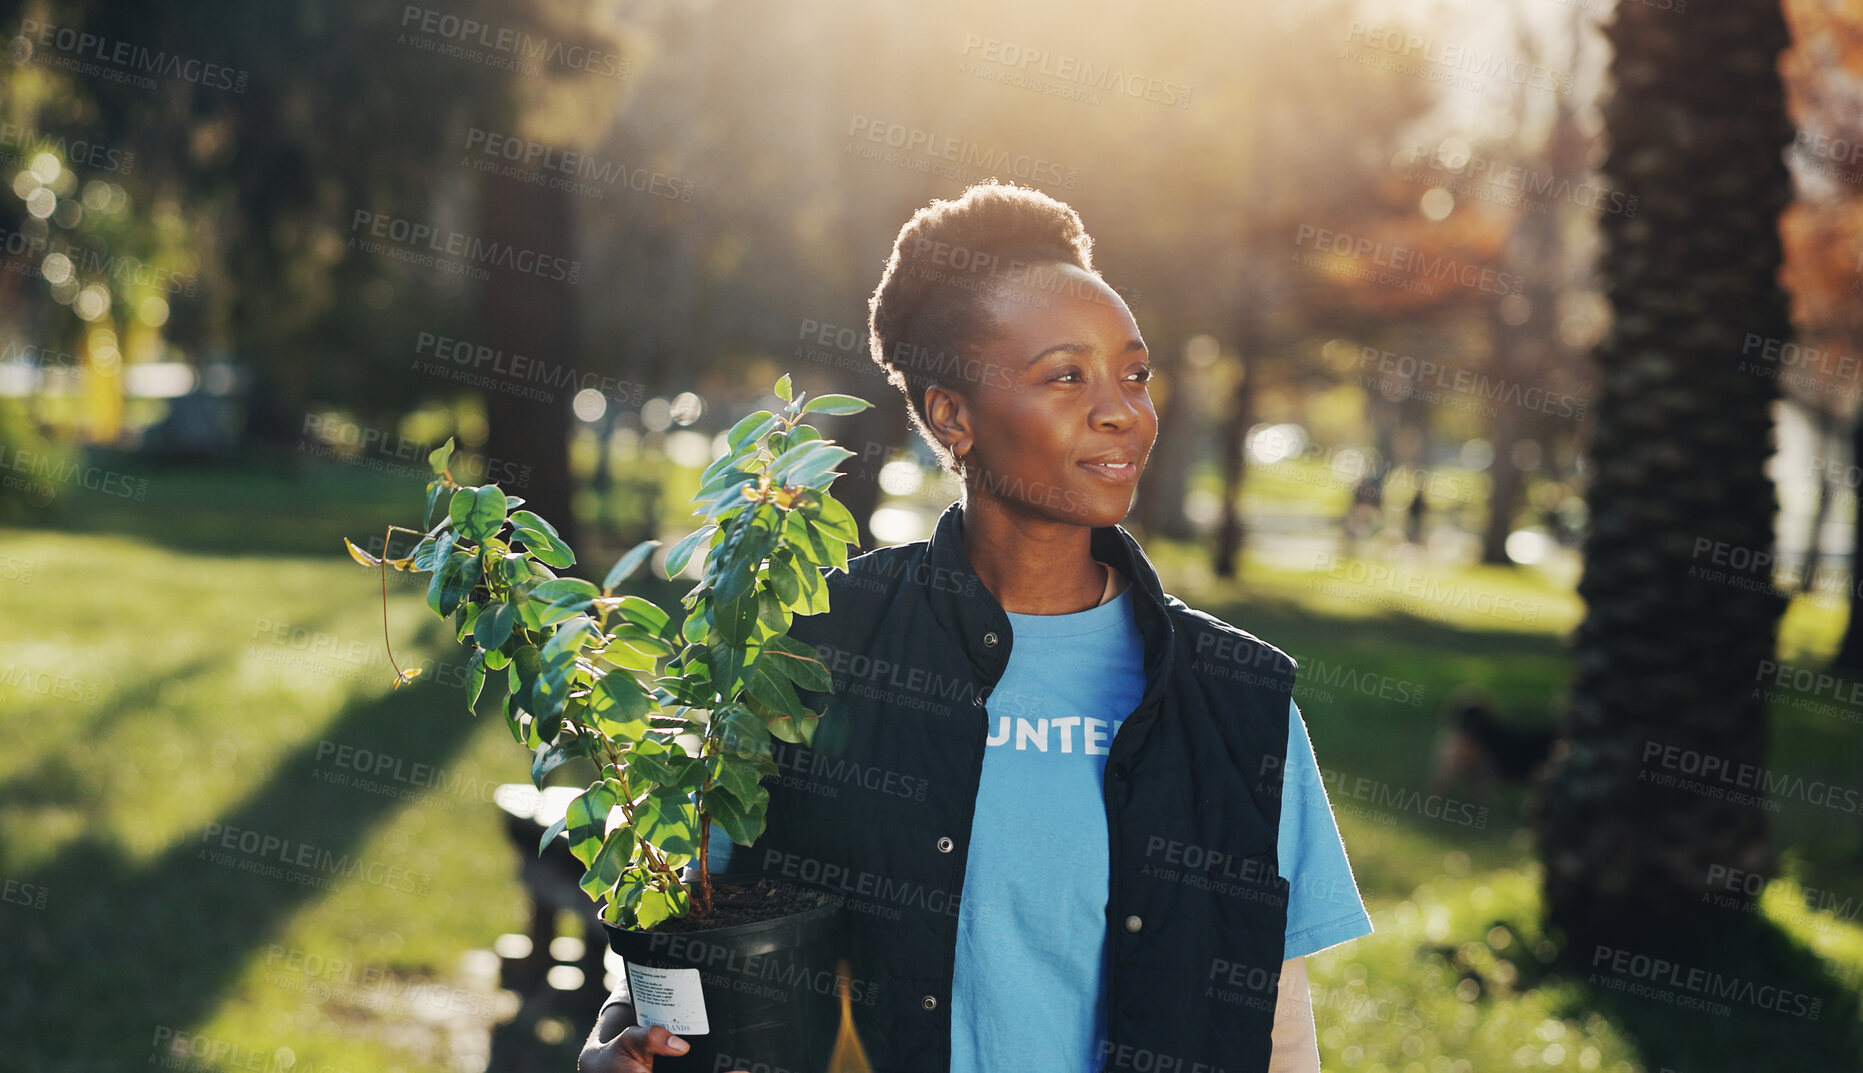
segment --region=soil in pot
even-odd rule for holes
[[[638,1023],[664,1023],[692,1046],[688,1053],[676,1058],[656,1056],[655,1073],[759,1068],[792,1073],[819,1073],[828,1066],[842,1010],[836,972],[840,951],[840,901],[833,893],[788,881],[754,876],[712,876],[713,912],[701,921],[688,916],[671,919],[646,932],[604,924],[611,947],[625,960]]]

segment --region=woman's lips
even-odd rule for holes
[[[1078,464],[1084,469],[1102,479],[1117,484],[1131,484],[1139,477],[1139,467],[1136,462],[1128,462],[1121,465],[1114,465],[1102,463],[1083,462]]]

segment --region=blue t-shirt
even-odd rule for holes
[[[1102,775],[1111,740],[1144,693],[1143,642],[1134,617],[1131,587],[1103,605],[1063,616],[1008,613],[1014,642],[1004,674],[987,698],[988,738],[967,855],[959,917],[952,1000],[952,1073],[977,1073],[1012,1068],[1022,1073],[1077,1073],[1098,1069],[1097,1042],[1105,1036],[1106,925],[1109,867]],[[1291,704],[1278,848],[1280,875],[1289,881],[1285,958],[1300,957],[1371,932],[1297,706]],[[714,871],[727,867],[733,843],[714,827],[709,851]]]

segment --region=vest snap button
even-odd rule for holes
[[[945,853],[951,852],[954,847],[954,843],[952,839],[947,836],[938,838],[936,845],[939,851]]]
[[[995,646],[998,642],[998,636],[994,631],[984,633],[982,640],[986,646]]]
[[[937,1006],[937,1000],[935,996],[931,995],[925,995],[922,1000],[922,1007],[928,1011],[935,1010]]]
[[[1135,933],[1141,929],[1142,925],[1142,921],[1140,917],[1136,915],[1128,915],[1125,919],[1124,924],[1127,931]]]
[[[982,707],[986,703],[984,694],[981,691],[974,696],[973,701],[974,706]]]

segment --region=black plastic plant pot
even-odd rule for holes
[[[655,1073],[757,1069],[820,1073],[828,1067],[842,1011],[837,982],[841,904],[833,895],[780,880],[780,888],[824,899],[820,904],[774,918],[709,929],[676,931],[626,929],[604,921],[611,948],[625,961],[637,1024],[663,1024],[692,1047],[684,1056],[655,1055]],[[755,884],[761,877],[749,875],[712,876],[714,900],[735,884]]]

